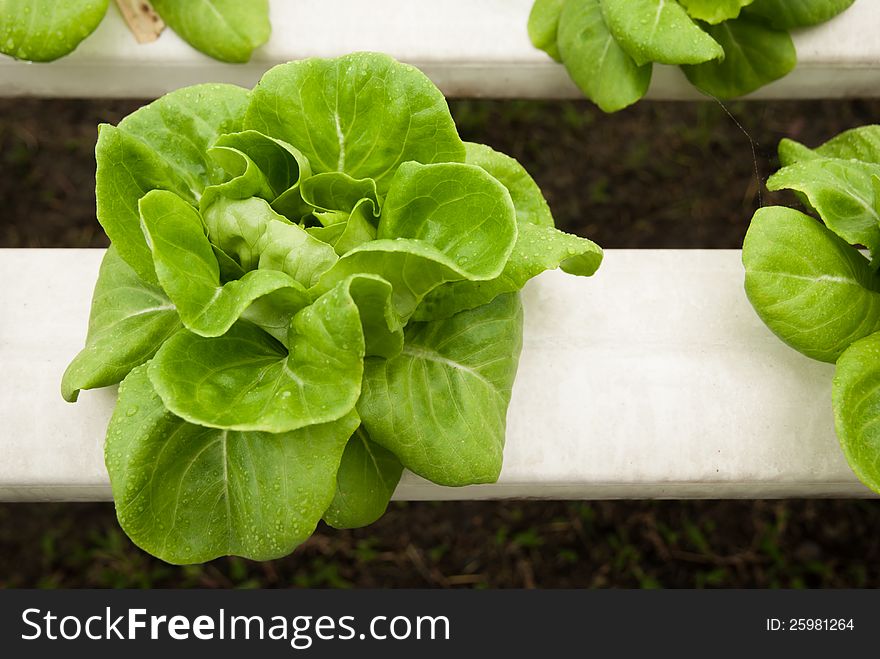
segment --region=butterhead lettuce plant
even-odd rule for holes
[[[106,14],[110,0],[0,0],[0,52],[24,60],[48,62],[69,54],[96,29]],[[247,62],[253,51],[268,40],[270,31],[268,0],[150,0],[153,9],[179,36],[196,49],[218,60],[229,62]]]
[[[310,59],[270,69],[253,91],[227,85],[201,85],[173,92],[128,116],[117,126],[101,125],[97,146],[97,217],[111,239],[95,290],[86,345],[63,375],[63,396],[73,402],[80,390],[122,383],[106,440],[106,460],[121,525],[136,544],[166,561],[189,564],[229,553],[263,560],[285,555],[310,535],[321,518],[338,529],[368,525],[383,513],[404,467],[438,484],[453,486],[496,481],[502,464],[506,414],[522,342],[522,312],[518,292],[537,273],[559,267],[574,275],[592,275],[603,255],[593,242],[558,231],[537,185],[516,161],[485,146],[461,142],[443,95],[420,71],[381,54],[359,53],[331,60]]]
[[[788,30],[825,22],[849,7],[854,0],[535,0],[529,19],[528,30],[533,44],[564,64],[572,79],[589,99],[606,112],[618,111],[638,101],[648,91],[654,63],[680,66],[692,84],[702,91],[723,100],[742,96],[788,74],[796,65],[796,52]]]
[[[791,189],[799,195],[813,216],[786,207],[769,207],[759,210],[753,218],[743,246],[743,261],[746,273],[745,288],[750,301],[765,324],[786,343],[810,358],[837,364],[832,391],[836,428],[844,453],[857,476],[871,489],[880,493],[880,274],[880,126],[866,126],[843,133],[814,150],[786,138],[778,147],[782,168],[767,181],[770,190]]]

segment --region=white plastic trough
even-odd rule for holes
[[[0,56],[0,95],[12,96],[152,98],[182,86],[203,82],[230,82],[252,87],[270,65],[311,56],[330,57],[357,50],[380,50],[422,68],[447,95],[474,97],[577,98],[581,96],[562,67],[531,46],[525,26],[533,0],[271,0],[272,38],[246,65],[223,65],[195,51],[168,30],[153,44],[137,45],[113,5],[101,27],[70,56],[50,64],[31,64]],[[880,96],[880,0],[857,0],[849,10],[828,23],[794,34],[800,64],[791,75],[757,92],[754,98],[819,98]],[[700,98],[677,68],[657,66],[649,99],[685,99]]]
[[[527,497],[550,498],[726,498],[871,496],[849,470],[835,439],[830,397],[833,366],[812,361],[787,348],[762,325],[744,296],[740,251],[610,250],[597,276],[586,280],[557,272],[543,274],[525,288],[525,344],[510,410],[503,472],[498,484],[455,489],[438,487],[406,473],[395,497],[404,500],[428,500]],[[110,489],[102,455],[105,428],[116,398],[113,389],[83,392],[77,405],[64,402],[59,393],[60,374],[84,342],[92,286],[97,274],[102,250],[54,250],[6,249],[0,255],[0,346],[0,500],[109,500]]]

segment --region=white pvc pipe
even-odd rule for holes
[[[525,344],[509,414],[504,468],[499,484],[455,489],[438,487],[406,473],[396,495],[398,499],[460,499],[518,497],[563,498],[685,498],[870,496],[850,472],[835,439],[830,397],[833,366],[812,361],[785,346],[764,327],[745,299],[740,252],[731,250],[610,250],[601,269],[593,279],[576,278],[557,271],[540,276],[525,288]],[[104,430],[114,404],[114,390],[83,392],[77,404],[64,403],[58,390],[62,371],[84,342],[91,294],[102,251],[7,249],[0,255],[0,365],[0,500],[99,500],[111,498],[102,455]]]
[[[313,56],[329,57],[360,50],[383,51],[423,69],[447,95],[466,97],[580,98],[581,94],[571,82],[562,66],[531,46],[526,29],[531,0],[271,0],[272,38],[246,65],[222,64],[196,52],[168,29],[155,43],[137,45],[114,5],[99,28],[72,55],[49,64],[21,63],[0,55],[0,96],[91,97],[153,98],[182,86],[204,82],[231,82],[252,88],[265,70],[278,63]],[[754,98],[813,98],[880,96],[880,0],[857,0],[849,10],[828,23],[794,34],[800,62],[793,74],[756,92]],[[691,99],[700,97],[675,67],[656,66],[649,99]]]

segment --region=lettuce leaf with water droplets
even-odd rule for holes
[[[785,207],[761,208],[753,218],[743,246],[746,294],[758,315],[777,336],[793,348],[814,359],[836,363],[832,397],[836,429],[844,453],[852,469],[866,486],[880,493],[880,369],[880,278],[877,251],[880,240],[880,179],[876,125],[849,130],[814,149],[787,139],[780,146],[780,159],[784,167],[767,182],[771,189],[789,188],[799,192],[819,219]],[[862,246],[871,248],[872,262],[864,255]]]
[[[240,432],[193,425],[169,413],[153,389],[144,365],[131,372],[120,388],[119,400],[108,429],[105,457],[121,527],[138,546],[168,562],[182,564],[201,562],[232,554],[263,561],[284,556],[309,537],[334,496],[337,472],[349,437],[359,424],[354,410],[335,421],[284,433]]]
[[[97,28],[107,12],[109,0],[0,0],[0,52],[19,59],[41,62],[53,61],[70,53]]]
[[[822,23],[849,7],[854,0],[595,0],[535,0],[528,20],[528,32],[533,45],[563,64],[573,81],[589,99],[606,112],[617,112],[637,102],[648,90],[654,63],[680,66],[692,84],[705,93],[723,99],[746,95],[788,74],[796,65],[796,53],[788,29]]]
[[[522,315],[517,290],[548,267],[590,276],[601,263],[601,250],[593,242],[558,231],[537,185],[518,162],[483,146],[462,143],[443,96],[420,71],[381,55],[361,53],[336,59],[295,62],[271,69],[253,92],[227,86],[203,86],[177,91],[134,113],[117,127],[102,127],[98,150],[98,216],[113,241],[99,281],[87,347],[74,360],[61,387],[71,401],[79,389],[124,381],[107,440],[107,462],[121,524],[136,543],[167,561],[204,561],[227,552],[264,560],[287,553],[310,534],[319,518],[340,529],[367,525],[383,514],[405,465],[438,483],[458,485],[495,480],[501,466],[508,403],[522,343]]]

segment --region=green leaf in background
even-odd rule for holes
[[[120,524],[136,545],[166,561],[178,564],[204,562],[223,555],[239,555],[255,560],[268,560],[286,555],[310,536],[334,496],[337,472],[347,441],[360,422],[353,411],[336,421],[281,434],[219,430],[190,424],[168,412],[152,388],[145,365],[132,371],[120,387],[119,401],[109,426],[105,454]]]
[[[393,453],[372,441],[363,425],[353,435],[346,446],[337,475],[336,495],[323,517],[326,523],[337,529],[359,528],[371,524],[383,515],[400,479],[403,467]]]
[[[86,346],[69,365],[62,380],[62,394],[66,401],[76,401],[79,390],[103,387],[118,383],[134,368],[148,361],[168,338],[182,328],[176,309],[161,289],[142,281],[117,253],[112,245],[103,258],[92,302]]]
[[[880,247],[880,213],[874,204],[874,195],[871,176],[880,173],[880,165],[833,158],[820,158],[811,160],[803,160],[783,168],[768,179],[767,186],[769,190],[791,189],[804,194],[813,208],[819,213],[828,228],[852,245],[863,245],[876,255]]]
[[[755,0],[678,0],[692,18],[706,22],[712,25],[715,25],[727,20],[734,19],[738,17],[743,7],[750,4]]]
[[[650,63],[640,67],[618,43],[609,30],[604,17],[600,0],[566,1],[560,19],[558,36],[560,52],[567,70],[572,79],[585,95],[605,112],[615,112],[633,104],[644,96],[649,86],[652,74],[652,67]]]
[[[516,212],[507,189],[483,169],[474,165],[454,163],[423,165],[409,161],[401,165],[396,172],[383,208],[377,234],[378,240],[404,238],[425,242],[443,253],[463,271],[468,271],[474,279],[489,279],[499,275],[514,246],[517,233]]]
[[[254,50],[268,41],[271,31],[268,0],[152,0],[153,7],[166,23],[170,27],[190,45],[211,57],[225,62],[240,63],[249,61]]]
[[[875,492],[880,492],[880,393],[880,334],[874,334],[856,342],[845,351],[837,362],[832,395],[834,405],[836,430],[849,465],[863,483]]]
[[[162,287],[176,306],[183,324],[194,333],[207,337],[216,337],[226,332],[253,302],[259,298],[284,289],[290,304],[289,312],[290,316],[309,303],[310,299],[304,287],[285,273],[273,270],[257,270],[246,273],[241,279],[221,284],[219,266],[198,212],[178,196],[167,191],[153,190],[143,197],[139,204],[143,229],[149,241],[154,260],[155,270]]]
[[[367,359],[363,390],[357,409],[372,440],[394,453],[405,466],[417,474],[439,484],[453,486],[496,481],[500,471],[505,435],[506,415],[522,343],[522,310],[518,295],[501,296],[491,303],[440,321],[408,324],[403,352],[392,360]]]
[[[145,282],[157,283],[150,250],[141,232],[138,202],[149,190],[159,189],[173,191],[188,201],[196,202],[207,186],[222,181],[223,172],[207,155],[208,148],[223,132],[239,130],[248,95],[246,90],[230,85],[200,85],[173,92],[129,115],[117,126],[100,125],[96,154],[97,165],[96,178],[97,218],[122,257]]]
[[[851,343],[880,330],[880,277],[872,271],[867,260],[856,250],[812,218],[792,209],[781,207],[768,207],[759,210],[753,218],[743,246],[743,261],[746,272],[746,292],[754,308],[764,322],[780,339],[800,352],[815,359],[833,363]]]
[[[537,48],[545,52],[556,61],[561,62],[561,56],[559,51],[557,35],[559,22],[563,7],[567,0],[535,0],[529,15],[527,29],[532,44]]]
[[[686,64],[696,64],[725,57],[721,46],[692,21],[683,7],[674,0],[601,0],[601,6],[609,29],[622,48],[631,55],[637,64],[642,65],[652,62],[677,65]]]
[[[779,145],[779,157],[781,165],[786,166],[802,160],[818,159],[822,157],[844,159],[853,159],[869,163],[880,164],[880,125],[868,125],[844,131],[815,149],[811,149],[789,138],[783,138]]]
[[[746,12],[762,18],[778,29],[784,30],[815,25],[825,22],[847,9],[853,4],[854,0],[754,0],[753,4],[746,8]]]
[[[794,44],[788,32],[774,29],[761,22],[746,16],[706,27],[706,32],[724,47],[725,59],[681,67],[691,83],[703,92],[720,99],[729,99],[748,94],[790,73],[798,62]]]
[[[724,100],[745,95],[788,74],[796,66],[796,53],[788,28],[824,22],[851,5],[852,0],[535,0],[529,19],[529,34],[533,44],[563,63],[572,79],[589,99],[606,112],[618,111],[638,101],[649,89],[653,63],[683,66],[691,82],[705,93]]]
[[[464,161],[464,149],[443,96],[425,75],[413,67],[376,53],[358,53],[331,60],[311,59],[279,65],[267,72],[254,90],[244,126],[283,140],[305,153],[314,173],[342,171],[357,179],[374,179],[380,195],[385,193],[397,168],[406,160],[427,163]]]
[[[19,59],[41,62],[48,62],[69,54],[98,27],[107,11],[109,0],[0,0],[0,52]]]

